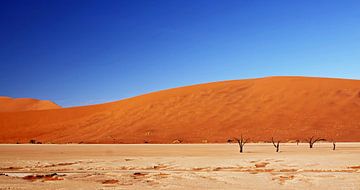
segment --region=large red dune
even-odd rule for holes
[[[115,102],[103,104],[59,109],[0,113],[0,143],[28,142],[32,139],[46,143],[170,143],[180,141],[184,143],[199,143],[203,142],[216,143],[223,143],[230,139],[242,135],[254,142],[269,141],[273,137],[284,142],[299,140],[303,141],[313,136],[338,141],[360,141],[360,80],[298,77],[270,77],[266,78],[217,82],[164,90]]]
[[[54,109],[61,108],[60,106],[50,101],[46,100],[41,100],[29,98],[13,98],[4,96],[0,96],[0,112],[11,112],[24,111],[37,110],[41,110]]]

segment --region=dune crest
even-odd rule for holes
[[[111,103],[70,108],[24,112],[0,113],[0,143],[29,142],[30,138],[42,142],[65,143],[169,143],[176,141],[184,143],[218,142],[223,143],[242,134],[252,141],[270,141],[271,137],[283,141],[305,140],[313,136],[339,141],[360,141],[360,80],[302,77],[269,77],[265,78],[216,82],[164,90]]]

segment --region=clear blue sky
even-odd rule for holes
[[[69,106],[91,104],[117,100],[162,89],[214,81],[280,75],[298,75],[360,79],[360,0],[303,0],[299,1],[281,0],[272,1],[266,0],[198,0],[194,1],[180,0],[128,0],[83,1],[77,0],[1,0],[0,5],[0,96],[27,97],[52,100],[63,106]]]

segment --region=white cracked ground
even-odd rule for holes
[[[280,152],[276,153],[272,144],[261,143],[245,144],[245,152],[240,155],[237,144],[193,144],[153,145],[149,144],[135,145],[94,145],[76,144],[56,145],[52,144],[34,145],[25,144],[21,145],[0,145],[0,189],[275,189],[360,189],[360,143],[337,143],[337,150],[333,151],[331,143],[317,143],[313,149],[308,148],[308,144],[280,144]]]

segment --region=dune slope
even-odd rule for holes
[[[243,135],[253,141],[269,141],[272,136],[283,141],[296,140],[304,140],[312,136],[320,137],[340,141],[360,141],[360,80],[295,77],[270,77],[266,78],[229,81],[210,83],[165,90],[110,103],[88,106],[60,109],[6,113],[0,113],[0,143],[28,142],[31,138],[42,142],[65,143],[171,143],[177,139],[185,143],[214,142],[225,142],[231,138]]]
[[[29,98],[14,98],[2,96],[0,96],[0,112],[15,112],[22,111],[37,110],[41,110],[54,109],[61,108],[60,106],[50,101],[46,100],[40,100]]]

